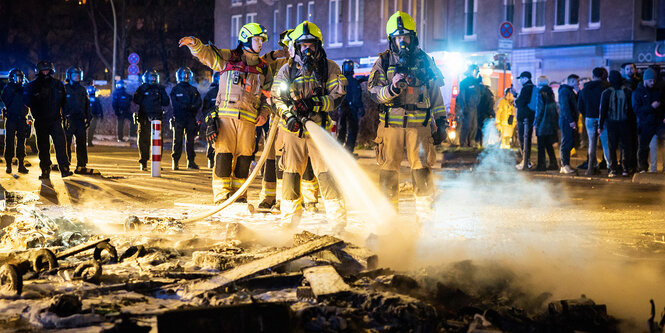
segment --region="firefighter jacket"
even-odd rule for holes
[[[332,125],[329,113],[334,110],[341,104],[346,93],[346,86],[347,82],[339,67],[334,61],[327,59],[327,78],[319,80],[315,77],[313,72],[307,71],[300,65],[299,56],[295,57],[282,66],[275,78],[271,93],[275,107],[281,118],[280,125],[284,131],[288,131],[283,115],[291,106],[291,98],[295,95],[302,99],[311,97],[313,102],[317,104],[312,111],[310,119],[326,129],[330,129]],[[282,87],[288,89],[289,93],[285,95],[282,91]],[[308,134],[305,130],[304,134]]]
[[[210,113],[212,111],[216,110],[216,100],[219,89],[219,85],[215,84],[211,84],[208,91],[204,97],[203,100],[203,108],[202,112],[206,115]]]
[[[69,83],[64,86],[66,95],[65,102],[63,109],[63,114],[67,122],[76,122],[77,124],[81,124],[90,118],[90,102],[86,88],[78,83],[71,84]]]
[[[28,108],[25,106],[23,93],[24,91],[23,87],[19,84],[8,83],[2,91],[1,98],[6,108],[5,114],[4,114],[6,121],[11,122],[17,122],[22,121],[25,123],[28,112]]]
[[[62,120],[62,108],[65,102],[65,90],[62,82],[53,78],[49,75],[45,75],[39,74],[37,78],[29,83],[24,91],[24,96],[26,101],[26,105],[31,109],[31,113],[36,122],[46,124]]]
[[[163,107],[169,106],[169,98],[163,86],[156,84],[153,85],[145,83],[138,87],[134,95],[133,100],[139,107],[139,118],[146,120],[161,120],[163,116]]]
[[[182,81],[173,87],[170,94],[173,108],[173,112],[176,123],[183,126],[189,125],[196,122],[196,116],[202,104],[201,97],[197,89],[188,83]]]
[[[223,116],[241,119],[255,124],[259,115],[268,117],[270,109],[266,102],[268,92],[272,83],[272,75],[266,62],[261,59],[238,50],[217,49],[214,45],[205,45],[199,40],[194,38],[195,43],[190,48],[191,53],[212,70],[220,72],[219,89],[216,104],[219,116]]]
[[[129,116],[131,112],[130,113],[130,108],[132,97],[129,93],[127,93],[125,88],[120,88],[113,91],[112,102],[112,107],[114,111],[116,116],[120,117],[125,116]]]
[[[500,126],[514,126],[516,122],[515,115],[514,96],[510,93],[509,93],[500,99],[497,106],[496,117],[496,124]]]
[[[415,58],[412,65],[408,69],[400,65],[399,58],[395,53],[388,51],[381,54],[373,66],[368,81],[368,90],[370,94],[382,107],[380,121],[385,127],[420,127],[429,125],[432,118],[444,117],[446,111],[440,89],[443,84],[443,77],[432,59],[423,51],[418,49],[413,56]],[[391,89],[392,79],[398,72],[406,72],[405,76],[410,76],[407,87],[398,92]]]

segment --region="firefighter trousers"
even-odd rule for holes
[[[213,187],[214,202],[218,203],[225,200],[234,192],[239,189],[246,180],[248,176],[254,148],[254,143],[256,132],[254,123],[244,120],[236,118],[224,116],[218,118],[219,130],[215,145],[215,158],[212,183]],[[246,191],[240,198],[246,198]]]

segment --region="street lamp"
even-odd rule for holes
[[[112,68],[111,91],[112,93],[115,89],[116,64],[116,58],[117,36],[117,23],[116,12],[114,4],[114,0],[110,0],[111,8],[112,8],[113,20],[113,29],[114,27],[113,36],[113,47]]]

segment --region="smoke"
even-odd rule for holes
[[[478,164],[469,172],[442,172],[437,175],[442,178],[438,183],[438,197],[435,204],[435,218],[422,224],[422,231],[416,245],[417,251],[412,268],[425,266],[446,267],[467,260],[475,263],[475,270],[493,272],[498,268],[511,272],[512,289],[530,290],[533,295],[552,293],[551,300],[578,298],[583,294],[599,303],[607,304],[609,313],[624,318],[634,318],[643,323],[649,315],[649,299],[653,298],[661,306],[665,305],[665,292],[656,286],[663,282],[664,265],[649,261],[629,258],[622,254],[604,223],[612,223],[613,213],[574,204],[563,185],[535,179],[515,170],[515,159],[511,152],[498,148],[499,137],[493,124],[484,125],[484,138],[490,143],[478,158]],[[627,207],[626,214],[642,214],[638,210],[632,211]],[[462,277],[458,276],[457,283],[466,283]],[[621,226],[617,226],[617,233],[621,233]]]

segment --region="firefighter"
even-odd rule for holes
[[[208,91],[205,95],[203,99],[203,108],[202,112],[204,117],[211,113],[216,111],[216,100],[219,88],[219,72],[214,72],[212,76],[212,81]],[[206,156],[208,160],[208,168],[214,168],[214,141],[212,144],[208,142],[207,147]]]
[[[356,79],[354,76],[354,63],[350,60],[345,60],[342,65],[342,69],[348,83],[346,90],[347,92],[344,103],[339,108],[337,124],[338,125],[337,138],[340,143],[344,144],[345,148],[351,153],[353,153],[355,146],[358,131],[359,119],[363,117],[365,112],[362,100],[362,90],[360,84],[368,79],[365,75]]]
[[[172,88],[170,95],[173,108],[173,117],[171,120],[171,126],[173,135],[172,170],[179,170],[178,163],[181,156],[183,137],[186,141],[187,169],[199,169],[195,162],[194,139],[197,133],[197,121],[196,116],[202,104],[201,97],[197,89],[189,83],[192,80],[193,74],[190,68],[185,67],[177,69],[176,77],[177,84]]]
[[[513,136],[515,125],[515,112],[514,97],[511,91],[511,88],[505,88],[504,97],[499,100],[496,115],[496,124],[501,133],[501,143],[500,147],[503,149],[510,149],[511,144],[511,140]]]
[[[69,163],[66,148],[65,135],[62,124],[62,111],[65,101],[65,90],[62,82],[52,77],[55,72],[53,62],[42,60],[37,64],[36,68],[37,78],[30,82],[26,87],[24,91],[24,96],[26,100],[26,106],[29,107],[34,118],[34,123],[37,141],[38,152],[42,173],[38,179],[49,179],[51,167],[50,153],[51,139],[54,146],[59,169],[63,178],[73,174],[69,169]]]
[[[97,93],[98,92],[94,85],[90,85],[87,89],[88,96],[90,103],[90,119],[87,138],[88,144],[89,147],[93,147],[93,140],[96,129],[98,124],[103,118],[103,110],[100,99],[98,98]]]
[[[332,122],[329,115],[342,101],[345,94],[346,79],[335,62],[328,59],[322,45],[322,33],[316,25],[305,20],[290,33],[295,56],[282,66],[275,78],[271,94],[274,99],[274,103],[281,117],[280,124],[283,134],[283,147],[280,167],[283,171],[282,199],[280,203],[282,227],[293,228],[298,224],[302,215],[300,181],[310,158],[313,171],[319,182],[328,220],[334,224],[333,232],[341,232],[346,224],[346,213],[345,204],[321,155],[304,127],[307,122],[311,121],[329,130]]]
[[[66,83],[64,87],[66,95],[63,111],[67,152],[70,163],[72,156],[72,150],[71,148],[73,137],[75,137],[77,166],[74,172],[78,174],[84,173],[88,160],[86,143],[86,131],[90,124],[90,103],[87,90],[80,83],[83,76],[83,71],[77,67],[70,67],[66,73]]]
[[[10,70],[8,77],[9,83],[2,89],[1,98],[5,106],[2,113],[4,120],[5,131],[4,154],[6,165],[6,173],[12,173],[12,162],[15,155],[18,160],[18,172],[24,174],[29,172],[24,164],[26,139],[29,132],[26,125],[28,109],[25,105],[23,93],[24,89],[22,85],[25,76],[21,70],[15,68]]]
[[[135,120],[138,124],[137,143],[139,150],[139,156],[140,170],[144,171],[147,170],[147,161],[152,158],[150,154],[151,138],[151,123],[154,119],[162,121],[163,115],[163,107],[169,106],[169,98],[163,86],[159,84],[160,78],[158,73],[154,68],[144,74],[144,83],[137,88],[132,101],[139,106],[139,110]]]
[[[416,199],[416,208],[418,213],[426,213],[431,210],[434,191],[431,168],[436,159],[436,154],[433,143],[432,130],[436,131],[438,127],[445,126],[445,108],[440,90],[443,83],[443,77],[430,57],[419,48],[415,21],[406,13],[398,11],[387,21],[386,30],[389,41],[389,49],[381,54],[373,66],[368,82],[368,89],[373,98],[380,104],[381,116],[375,141],[378,145],[377,159],[380,169],[380,184],[383,191],[397,209],[398,205],[399,169],[405,150],[411,169]]]
[[[132,99],[132,95],[127,92],[125,83],[122,79],[116,82],[116,88],[112,96],[112,107],[117,118],[117,138],[118,142],[124,142],[124,130],[125,120],[128,120],[130,125],[129,130],[128,137],[134,135],[136,130],[135,125],[132,121],[132,114],[130,108]]]
[[[196,37],[185,37],[180,40],[179,45],[188,47],[193,55],[214,71],[220,71],[219,88],[216,104],[218,110],[206,116],[206,136],[209,142],[215,141],[215,158],[213,176],[213,187],[214,201],[217,205],[230,197],[232,193],[239,189],[248,177],[254,146],[256,132],[255,128],[264,124],[270,113],[270,108],[266,101],[267,93],[272,83],[272,75],[267,63],[259,57],[263,43],[268,40],[266,30],[262,25],[255,23],[248,23],[240,29],[237,48],[233,50],[219,49],[212,45],[205,45]],[[237,202],[247,202],[246,191],[238,198]]]

